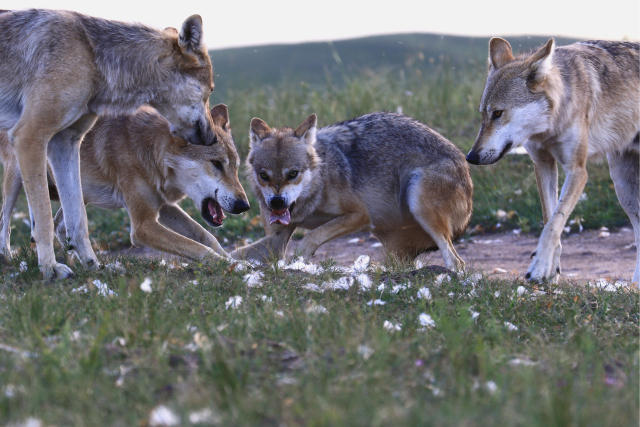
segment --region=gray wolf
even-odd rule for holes
[[[369,228],[391,254],[406,259],[429,249],[439,248],[448,269],[461,269],[464,264],[451,242],[464,231],[471,216],[472,204],[472,183],[464,155],[449,141],[422,123],[402,115],[377,112],[318,129],[316,115],[312,114],[295,129],[286,128],[272,129],[261,119],[253,118],[250,125],[250,151],[247,161],[250,183],[259,200],[266,236],[253,244],[235,250],[231,255],[236,258],[265,260],[272,256],[282,257],[292,234],[297,227],[310,229],[301,242],[301,255],[308,258],[325,242],[348,233]]]
[[[525,278],[535,281],[555,280],[560,272],[561,233],[584,188],[587,178],[587,159],[600,155],[606,156],[617,196],[634,229],[637,252],[636,266],[632,281],[640,281],[639,156],[640,109],[640,44],[628,42],[586,41],[556,48],[553,38],[532,54],[514,57],[510,44],[502,38],[492,38],[489,43],[489,72],[480,104],[482,123],[477,138],[466,159],[471,163],[484,165],[496,162],[511,148],[524,146],[534,163],[543,216],[544,227]],[[565,169],[566,177],[558,199],[558,181],[557,162]]]
[[[225,217],[223,210],[235,214],[248,210],[249,206],[246,195],[237,175],[239,160],[230,131],[227,106],[220,104],[211,109],[215,142],[210,145],[195,145],[171,134],[169,122],[151,107],[142,106],[132,115],[112,117],[101,117],[86,135],[80,149],[83,202],[108,209],[126,208],[130,217],[132,243],[198,260],[205,258],[230,259],[216,239],[176,204],[186,196],[192,199],[209,225],[216,227],[221,225]],[[0,249],[5,256],[10,257],[10,226],[11,214],[21,187],[20,171],[6,131],[0,134],[0,154],[4,168],[2,214],[1,218]],[[66,232],[62,208],[57,213],[54,221],[57,237],[63,247],[75,250]],[[51,193],[56,193],[52,182]]]
[[[112,115],[132,113],[139,106],[149,103],[167,118],[173,133],[194,144],[210,144],[214,137],[208,103],[213,84],[211,61],[202,40],[202,19],[196,14],[185,20],[180,31],[170,28],[161,31],[142,26],[90,17],[75,12],[44,10],[6,11],[0,15],[0,129],[7,130],[21,171],[26,195],[35,220],[34,235],[40,268],[45,279],[68,277],[73,272],[66,265],[56,262],[53,247],[53,223],[47,185],[47,159],[53,172],[64,213],[67,233],[83,265],[96,268],[98,263],[88,237],[87,221],[80,184],[79,148],[84,135],[94,124],[98,115]]]

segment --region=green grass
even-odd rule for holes
[[[0,266],[0,424],[36,417],[48,425],[144,425],[157,405],[165,405],[187,425],[192,412],[210,409],[209,423],[224,425],[617,425],[639,425],[639,293],[623,291],[606,292],[586,286],[554,288],[534,297],[535,288],[520,282],[456,279],[438,286],[429,274],[410,275],[408,266],[389,264],[390,273],[370,269],[373,289],[316,293],[302,288],[309,282],[320,285],[343,275],[334,271],[316,277],[266,266],[262,288],[247,288],[243,274],[222,264],[162,264],[157,261],[120,258],[121,269],[90,272],[76,266],[75,279],[43,284],[29,242],[29,227],[18,218],[13,223],[12,244],[21,250],[13,260]],[[234,62],[217,50],[212,53],[217,75],[215,101],[229,104],[235,142],[244,159],[248,150],[247,133],[250,117],[258,116],[275,126],[294,126],[315,111],[322,126],[376,110],[401,111],[430,125],[466,152],[473,143],[479,124],[477,106],[484,83],[486,40],[462,38],[424,39],[418,36],[334,43],[324,55],[325,44],[227,52],[236,55]],[[474,184],[474,215],[469,229],[489,231],[520,228],[526,231],[540,231],[541,216],[532,164],[527,156],[508,156],[493,167],[471,167]],[[616,200],[605,163],[590,164],[586,196],[571,216],[587,227],[616,227],[629,223]],[[100,251],[119,250],[130,246],[127,212],[88,208],[93,246]],[[227,247],[262,235],[256,202],[249,190],[253,208],[245,215],[231,217],[214,233]],[[101,297],[92,283],[97,278],[118,295]],[[429,313],[437,326],[420,331],[419,315]],[[244,299],[238,309],[224,308],[233,295]],[[432,301],[416,298],[420,287],[430,288]],[[144,277],[151,278],[151,294],[139,290]],[[198,212],[188,200],[182,205],[201,222]],[[399,332],[385,330],[385,320],[402,326]],[[394,294],[391,287],[408,283],[411,287]],[[15,213],[27,213],[22,196]],[[323,306],[327,313],[309,312],[310,307]],[[533,47],[539,41],[522,39],[523,46]],[[507,212],[507,220],[496,217],[498,209]],[[517,331],[508,331],[505,321],[516,325]],[[533,364],[512,365],[516,358]],[[518,286],[524,286],[528,292],[518,296]],[[378,298],[386,305],[367,305]],[[89,293],[72,292],[83,285]],[[282,73],[270,73],[278,64]]]
[[[219,425],[276,424],[299,425],[546,425],[638,425],[638,293],[606,292],[583,288],[561,288],[562,293],[532,296],[533,288],[519,297],[516,288],[522,284],[481,280],[474,286],[460,279],[437,286],[430,275],[385,274],[378,270],[368,272],[375,285],[369,290],[327,291],[321,294],[302,289],[308,281],[319,285],[342,274],[328,271],[316,277],[272,268],[264,269],[264,287],[248,289],[241,272],[230,271],[226,265],[163,266],[156,262],[121,259],[125,272],[80,272],[74,280],[41,284],[33,255],[27,255],[28,271],[20,273],[17,263],[3,269],[0,312],[0,342],[29,354],[18,354],[0,350],[0,422],[18,421],[33,416],[54,425],[138,425],[145,422],[154,407],[165,404],[186,423],[190,413],[209,407]],[[97,278],[119,295],[105,298],[92,289],[86,295],[72,290]],[[430,314],[436,327],[420,331],[419,314]],[[416,299],[418,288],[427,286],[431,289],[432,301]],[[225,308],[225,303],[236,294],[244,299],[238,309]],[[153,292],[144,294],[138,287],[145,277],[151,277]],[[385,321],[401,324],[401,331],[391,332],[383,327]],[[410,283],[410,287],[395,294],[390,291],[393,285]],[[322,305],[328,313],[308,312],[313,305]],[[372,299],[383,299],[385,306],[367,306]],[[535,363],[531,366],[511,365],[514,359]],[[510,322],[519,329],[511,332],[504,323]],[[471,311],[480,313],[476,321],[472,320]],[[386,290],[376,290],[384,282]]]

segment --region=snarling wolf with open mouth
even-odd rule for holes
[[[129,114],[144,103],[153,106],[167,119],[174,134],[194,144],[210,144],[214,137],[208,103],[213,84],[211,61],[202,40],[202,19],[196,14],[184,21],[180,32],[171,28],[160,31],[148,27],[95,18],[73,12],[45,10],[22,10],[0,12],[0,129],[6,129],[19,164],[28,201],[35,220],[34,235],[40,268],[45,279],[68,277],[72,272],[70,268],[56,261],[53,248],[53,224],[47,184],[47,159],[52,169],[63,209],[67,234],[84,265],[97,267],[98,262],[89,240],[86,217],[80,184],[80,144],[85,134],[94,124],[98,115]]]
[[[373,113],[358,118],[318,129],[316,114],[311,115],[294,130],[289,128],[271,129],[262,119],[254,118],[250,126],[249,180],[258,197],[266,233],[263,239],[233,252],[234,257],[263,260],[273,256],[282,257],[292,234],[297,227],[311,229],[300,242],[301,254],[308,258],[325,242],[345,234],[369,228],[389,253],[402,258],[414,257],[425,250],[439,248],[448,269],[461,269],[464,263],[455,250],[452,241],[463,232],[471,216],[472,204],[472,184],[464,155],[449,141],[423,124],[409,117],[388,113]]]
[[[86,135],[80,151],[81,161],[82,189],[85,203],[108,209],[126,208],[130,217],[132,243],[145,246],[193,259],[231,259],[214,237],[176,204],[187,195],[201,210],[201,215],[208,224],[215,227],[221,226],[225,217],[224,211],[236,214],[249,210],[247,198],[238,178],[239,160],[230,131],[227,106],[220,104],[210,109],[213,122],[214,142],[210,145],[195,145],[171,134],[169,122],[154,109],[144,106],[131,115],[115,117],[101,117]],[[12,211],[21,187],[20,171],[6,132],[0,134],[0,155],[4,169],[0,238],[0,249],[5,256],[10,257],[10,223]],[[57,237],[63,247],[75,251],[65,229],[63,208],[56,215],[54,221]],[[52,181],[51,194],[57,194]]]
[[[640,201],[639,194],[640,70],[640,44],[628,42],[586,41],[556,48],[553,38],[532,54],[514,57],[510,44],[502,38],[492,38],[489,43],[489,72],[480,104],[482,123],[476,142],[466,157],[470,163],[484,165],[496,162],[511,148],[524,145],[534,163],[543,216],[544,228],[525,277],[534,281],[555,279],[560,272],[561,233],[583,190],[587,180],[586,160],[597,155],[606,155],[617,196],[634,229],[637,254],[633,282],[640,281]],[[558,162],[566,172],[565,180],[558,200]]]

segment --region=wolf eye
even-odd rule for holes
[[[216,160],[212,160],[212,163],[215,168],[222,172],[224,168],[222,163],[220,161]]]
[[[260,178],[265,181],[269,181],[269,177],[267,173],[263,171],[259,173]]]
[[[492,112],[491,119],[494,120],[495,120],[501,117],[503,113],[503,110],[495,110]]]
[[[299,172],[296,170],[292,170],[287,174],[287,178],[288,180],[292,180],[296,178],[298,176]]]

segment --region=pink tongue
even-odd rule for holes
[[[218,205],[215,201],[211,200],[208,203],[208,210],[214,221],[218,222],[222,222],[224,218],[224,213],[220,210],[222,209],[218,209]]]
[[[287,209],[281,212],[271,211],[270,220],[270,224],[279,223],[283,225],[288,225],[290,222],[290,213],[289,209]]]

